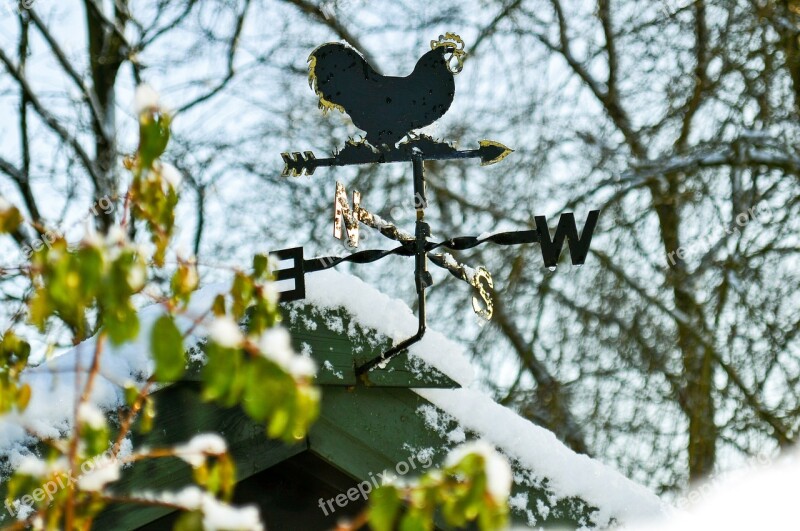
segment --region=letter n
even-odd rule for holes
[[[336,181],[336,188],[334,206],[334,237],[338,239],[342,239],[342,222],[344,222],[344,227],[347,234],[348,241],[348,245],[353,248],[358,247],[359,239],[359,223],[362,210],[360,206],[361,194],[357,191],[353,191],[353,206],[351,210],[347,197],[347,193],[343,183]]]
[[[599,211],[594,210],[589,213],[580,238],[578,235],[574,215],[570,213],[561,214],[553,239],[551,240],[545,216],[535,216],[535,222],[544,262],[547,267],[556,267],[565,239],[567,237],[571,259],[573,265],[581,265],[585,262],[599,215]]]

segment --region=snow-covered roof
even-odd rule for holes
[[[469,387],[473,380],[472,368],[462,346],[437,331],[429,331],[420,342],[411,347],[408,351],[462,385],[462,389],[417,389],[413,390],[446,414],[447,419],[428,408],[420,411],[431,429],[440,430],[447,423],[454,444],[463,440],[463,432],[468,431],[493,444],[520,468],[530,472],[525,479],[518,475],[514,480],[532,483],[546,481],[548,489],[559,498],[578,497],[599,510],[592,517],[596,525],[603,526],[614,520],[622,524],[660,517],[668,512],[668,507],[651,491],[597,460],[576,453],[558,440],[553,433],[519,416],[479,390]],[[413,335],[417,328],[417,319],[406,304],[390,297],[355,277],[331,270],[309,275],[306,281],[306,301],[319,309],[345,308],[359,324],[389,337],[397,342]]]
[[[466,439],[466,433],[491,443],[510,459],[515,468],[515,483],[529,487],[543,487],[551,496],[553,506],[559,499],[578,498],[598,510],[592,514],[592,524],[602,526],[614,521],[625,524],[665,514],[667,508],[655,495],[608,466],[573,451],[562,444],[551,432],[534,424],[495,402],[476,388],[470,388],[474,374],[461,346],[437,331],[428,331],[423,340],[411,347],[410,354],[442,372],[463,387],[459,389],[414,389],[416,393],[433,405],[419,408],[417,413],[432,431],[447,430],[447,439],[455,446]],[[37,367],[27,369],[22,378],[34,388],[31,403],[22,415],[0,418],[0,459],[5,458],[13,466],[31,452],[28,445],[35,441],[25,429],[50,437],[63,433],[72,425],[77,374],[84,377],[90,366],[95,346],[93,338]],[[311,275],[307,278],[305,303],[321,311],[345,309],[362,329],[370,329],[397,342],[416,333],[417,320],[407,305],[380,292],[356,277],[329,270]],[[160,305],[152,305],[140,311],[141,328],[138,340],[118,348],[107,345],[91,401],[106,412],[123,406],[123,387],[130,382],[141,383],[152,373],[153,365],[149,355],[150,328],[163,311]],[[226,289],[226,285],[212,285],[195,292],[186,315],[178,321],[185,331],[209,309],[215,296]],[[525,514],[528,509],[526,499],[512,499],[512,507]],[[189,343],[198,341],[206,330],[197,326]],[[345,333],[360,333],[351,326]]]
[[[520,469],[530,471],[532,475],[514,477],[516,481],[528,486],[539,486],[545,478],[547,487],[556,498],[578,497],[598,509],[591,519],[596,525],[604,527],[614,520],[620,523],[635,523],[663,516],[669,510],[660,499],[645,487],[629,479],[617,471],[595,459],[576,453],[559,441],[553,433],[535,424],[496,402],[479,390],[467,389],[418,389],[414,391],[453,418],[458,425],[454,428],[450,420],[427,410],[426,422],[434,429],[446,429],[450,432],[464,430],[474,433],[500,450]]]
[[[320,310],[344,308],[362,328],[371,329],[376,331],[397,343],[417,333],[418,320],[406,304],[383,293],[356,277],[330,269],[309,275],[306,279],[306,298],[300,303],[309,304]],[[421,341],[411,346],[408,352],[413,356],[436,368],[462,386],[468,386],[473,381],[474,373],[471,365],[460,346],[436,330],[428,330]],[[352,335],[360,333],[355,329],[351,329],[346,332]]]

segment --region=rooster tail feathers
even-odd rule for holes
[[[347,84],[348,78],[351,83],[357,84],[365,70],[372,70],[363,57],[357,50],[345,43],[326,43],[314,49],[309,56],[309,84],[319,98],[319,104],[324,112],[334,109],[347,114],[346,109],[354,96],[348,91],[341,90],[342,84]],[[344,65],[356,64],[361,61],[366,68],[345,68]]]
[[[310,88],[312,88],[319,99],[319,108],[323,110],[323,115],[326,115],[329,110],[333,109],[345,113],[345,111],[343,107],[329,100],[322,92],[319,87],[317,75],[317,57],[315,53],[320,48],[316,48],[310,55],[308,59],[309,67],[309,71],[308,80]]]

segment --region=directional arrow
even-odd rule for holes
[[[318,167],[325,167],[377,163],[411,162],[420,151],[422,161],[437,160],[449,160],[475,158],[481,159],[481,165],[485,166],[499,162],[514,151],[499,142],[488,140],[480,140],[478,149],[460,151],[445,143],[440,143],[424,137],[419,140],[411,141],[389,151],[375,151],[367,145],[349,143],[343,150],[332,157],[317,159],[312,151],[285,153],[280,154],[285,164],[282,175],[291,176],[312,175]]]

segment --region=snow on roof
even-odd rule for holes
[[[598,508],[594,523],[603,525],[613,519],[624,524],[665,513],[666,508],[654,494],[600,462],[575,453],[566,447],[550,432],[524,419],[477,390],[465,389],[417,389],[417,393],[454,418],[463,429],[474,433],[494,445],[518,464],[548,482],[548,487],[558,497],[578,497]],[[73,423],[76,375],[84,379],[94,354],[95,342],[93,338],[39,366],[24,370],[22,379],[36,389],[24,414],[0,417],[0,458],[7,458],[13,467],[31,452],[25,445],[35,441],[24,428],[49,437],[56,437],[68,430]],[[415,334],[418,321],[407,305],[382,293],[353,276],[329,270],[307,277],[307,301],[319,309],[345,308],[361,326],[373,329],[397,342]],[[150,305],[139,312],[141,328],[138,340],[118,347],[106,345],[91,402],[107,412],[124,404],[123,389],[128,382],[141,383],[152,373],[153,363],[149,355],[150,328],[163,311],[161,305]],[[429,330],[423,339],[410,349],[410,353],[466,387],[473,381],[473,370],[461,346],[438,332]],[[193,295],[188,312],[177,321],[180,328],[186,330],[210,308],[215,296],[228,290],[225,284],[215,284],[199,290]],[[189,347],[207,332],[198,326],[186,343]]]
[[[395,344],[416,334],[418,327],[418,319],[404,302],[390,297],[356,277],[329,269],[306,276],[306,298],[298,303],[310,303],[319,309],[330,309],[345,308],[359,324],[366,328],[373,329],[393,340]],[[474,375],[472,367],[464,352],[463,347],[436,331],[428,330],[422,340],[411,347],[409,353],[437,369],[461,385],[466,386],[472,382]]]
[[[29,431],[45,437],[55,438],[67,432],[73,424],[76,383],[76,376],[80,376],[82,386],[91,365],[96,342],[93,337],[73,348],[23,372],[21,380],[30,384],[34,391],[27,409],[20,415],[0,416],[0,459],[8,458],[13,468],[22,457],[31,453],[29,445],[35,442]],[[396,342],[416,333],[417,321],[407,305],[380,292],[355,277],[333,271],[327,271],[307,277],[307,300],[319,309],[345,307],[362,326],[375,329]],[[124,405],[124,386],[130,382],[141,385],[152,373],[154,367],[149,348],[151,326],[165,312],[162,306],[155,304],[139,310],[140,332],[135,341],[116,347],[107,343],[101,361],[100,369],[91,398],[93,404],[106,412]],[[462,385],[468,385],[473,379],[472,369],[460,346],[436,332],[429,331],[423,341],[410,349],[413,355],[434,366]],[[185,315],[176,321],[184,332],[210,308],[216,295],[228,291],[229,284],[215,284],[204,287],[193,294],[189,308]],[[191,338],[185,341],[188,348],[207,332],[201,327],[196,327]]]
[[[23,413],[0,416],[0,459],[7,458],[12,467],[16,467],[23,457],[32,454],[29,445],[36,443],[30,432],[46,437],[55,438],[67,432],[73,424],[76,395],[76,376],[82,389],[92,363],[96,342],[96,338],[90,338],[73,348],[48,360],[37,366],[24,369],[21,381],[30,384],[33,390],[30,403]],[[95,381],[90,401],[102,410],[109,411],[124,405],[124,386],[129,383],[140,385],[151,375],[154,367],[150,354],[150,331],[153,324],[164,312],[162,305],[154,304],[139,310],[140,330],[137,340],[116,347],[106,341],[101,359],[98,377]],[[227,291],[228,285],[215,283],[195,292],[186,313],[176,320],[178,327],[185,332],[210,309],[215,295]],[[187,348],[193,346],[205,331],[199,325],[185,342]]]
[[[497,403],[481,391],[466,388],[462,389],[414,389],[418,394],[455,419],[461,429],[474,433],[484,440],[490,442],[521,467],[532,472],[538,479],[547,479],[547,489],[559,498],[578,497],[599,510],[592,515],[593,523],[604,528],[613,520],[624,524],[657,518],[666,514],[670,509],[654,494],[645,487],[631,480],[612,468],[585,455],[578,454],[566,446],[550,431],[534,424],[511,410]],[[444,420],[427,414],[426,423],[434,429],[442,429],[438,424]]]
[[[577,454],[558,440],[552,432],[536,425],[497,403],[479,390],[467,388],[473,379],[472,369],[462,347],[438,332],[429,330],[421,341],[409,349],[412,353],[465,387],[461,389],[414,389],[418,394],[454,418],[463,430],[470,431],[499,448],[507,456],[541,479],[547,478],[549,488],[559,498],[578,497],[597,508],[598,512],[593,514],[594,523],[603,527],[614,519],[620,523],[629,523],[665,515],[669,509],[659,498],[645,487],[634,482],[612,468],[586,456]],[[417,319],[406,304],[386,295],[355,277],[331,270],[307,276],[307,300],[319,309],[345,308],[362,326],[376,330],[397,342],[413,335],[417,329]]]

